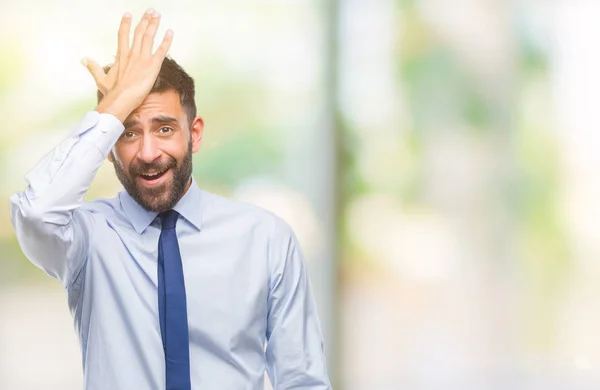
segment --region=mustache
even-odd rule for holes
[[[140,175],[151,170],[155,170],[161,172],[171,168],[177,168],[177,162],[173,157],[169,156],[165,161],[157,161],[150,163],[140,162],[136,162],[130,165],[129,170],[129,175]]]

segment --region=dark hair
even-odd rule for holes
[[[193,78],[188,75],[182,67],[169,57],[165,57],[155,83],[150,92],[151,93],[159,92],[164,92],[168,90],[173,90],[177,92],[180,98],[180,104],[185,111],[188,118],[188,125],[191,126],[192,122],[196,115],[195,92],[194,82]],[[103,99],[104,95],[98,89],[97,94],[98,104]],[[104,67],[105,74],[111,69],[111,64]]]

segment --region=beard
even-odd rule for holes
[[[167,156],[166,161],[158,161],[150,163],[134,162],[130,165],[128,174],[118,160],[113,158],[115,172],[120,182],[131,197],[141,206],[147,211],[158,212],[162,212],[172,209],[185,193],[187,185],[191,179],[192,169],[192,143],[190,140],[187,152],[180,164],[171,156]],[[158,172],[162,172],[170,169],[172,172],[172,182],[166,181],[157,187],[144,187],[137,179],[138,176],[149,171],[153,169]]]

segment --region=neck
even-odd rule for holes
[[[192,177],[191,175],[188,181],[188,183],[182,195],[182,197],[185,196],[185,195],[188,191],[192,184]]]

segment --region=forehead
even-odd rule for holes
[[[149,94],[139,107],[138,107],[128,116],[127,121],[132,121],[132,120],[144,122],[150,120],[154,117],[160,115],[167,115],[181,120],[184,112],[183,108],[181,106],[179,96],[177,92],[173,90],[168,90],[163,92],[156,92]]]

